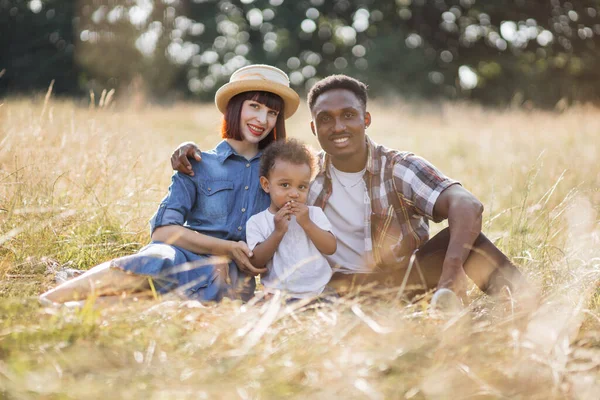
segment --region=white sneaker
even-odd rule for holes
[[[445,315],[454,315],[458,313],[464,309],[462,302],[456,294],[452,290],[445,288],[441,288],[436,291],[432,297],[430,304],[431,309]]]

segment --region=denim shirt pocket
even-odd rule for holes
[[[215,217],[222,217],[229,214],[232,202],[233,201],[234,187],[233,181],[225,180],[213,180],[200,182],[199,186],[200,196],[198,196],[199,208],[206,216]]]

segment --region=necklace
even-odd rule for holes
[[[339,171],[332,165],[331,164],[331,169],[333,172],[333,174],[342,187],[347,188],[352,188],[356,186],[360,183],[363,182],[363,177],[365,170],[361,171],[357,173],[346,173],[346,175],[359,175],[359,176],[358,180],[354,181],[350,181],[350,183],[347,177],[343,177],[347,179],[345,183],[344,182],[340,177],[338,173]]]

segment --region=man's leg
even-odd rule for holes
[[[485,235],[480,234],[474,243],[471,251],[464,265],[464,269],[468,277],[483,291],[491,295],[496,295],[506,286],[513,292],[522,285],[526,285],[526,280],[518,269]],[[436,287],[440,278],[443,264],[450,238],[450,230],[446,228],[433,237],[418,249],[409,279],[409,283],[416,284],[424,284],[428,290]]]

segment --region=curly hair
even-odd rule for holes
[[[285,161],[297,165],[301,165],[305,164],[310,167],[311,177],[316,169],[316,160],[311,149],[301,142],[294,139],[290,139],[286,140],[280,140],[272,142],[264,151],[261,157],[260,168],[260,175],[268,178],[268,174],[273,168],[277,160]]]
[[[336,89],[345,89],[354,93],[366,110],[368,96],[367,94],[368,86],[357,79],[344,75],[338,74],[340,75],[331,75],[317,82],[309,91],[307,95],[307,101],[309,108],[311,111],[316,102],[317,98],[325,92]]]

